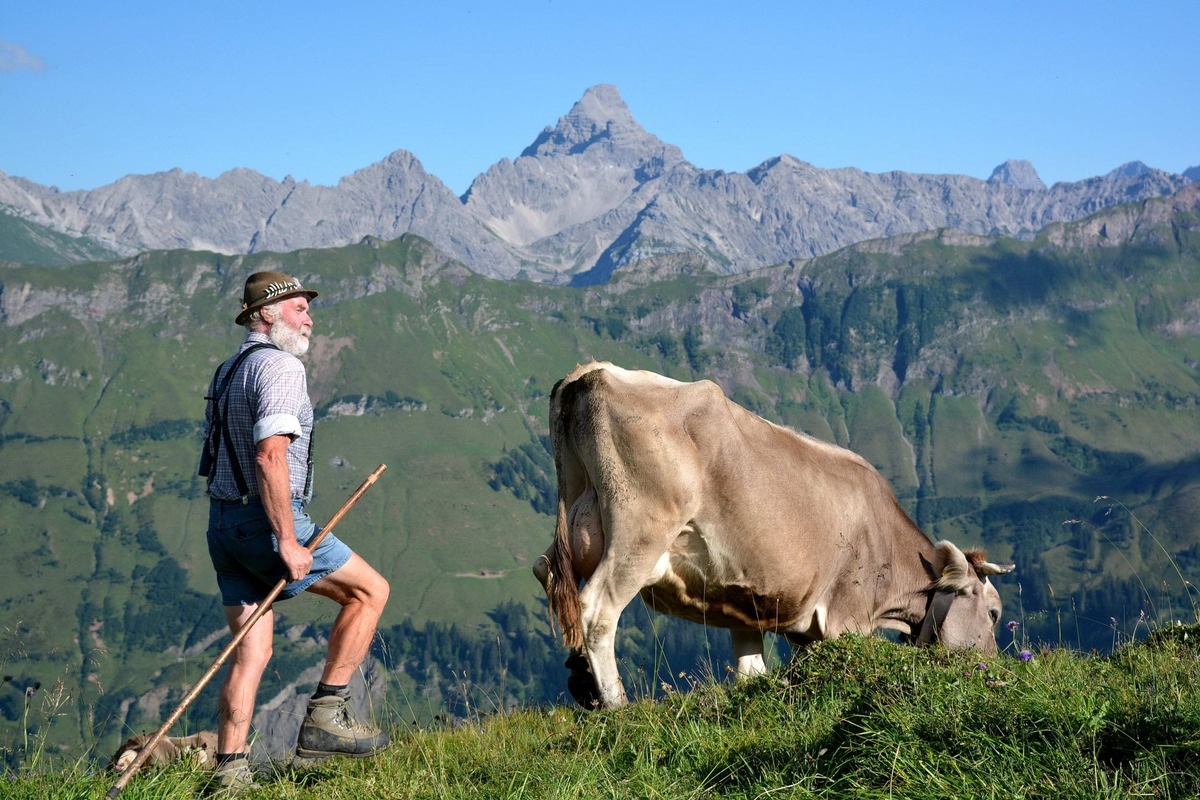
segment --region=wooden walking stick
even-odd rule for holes
[[[107,794],[109,800],[115,799],[139,768],[148,760],[156,746],[221,667],[251,629],[266,612],[288,583],[287,577],[280,579],[246,622],[231,639],[211,666],[188,692],[168,718],[143,747],[136,759],[125,768]],[[324,538],[386,469],[386,464],[380,464],[345,502],[324,527],[306,546],[309,551],[314,551]]]

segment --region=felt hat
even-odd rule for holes
[[[245,284],[241,311],[234,322],[239,325],[244,324],[250,314],[266,305],[297,295],[304,295],[311,299],[319,295],[316,291],[303,288],[298,280],[283,273],[272,271],[262,271],[250,275]]]

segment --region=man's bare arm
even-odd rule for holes
[[[279,544],[279,552],[287,571],[289,580],[299,580],[309,573],[312,562],[312,554],[298,542],[295,535],[294,520],[291,503],[290,476],[286,456],[291,437],[280,434],[271,436],[259,442],[256,452],[256,468],[259,487],[264,507]]]

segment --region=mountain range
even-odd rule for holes
[[[608,280],[615,271],[644,259],[683,256],[703,269],[727,275],[828,253],[860,241],[942,228],[1028,239],[1051,223],[1079,219],[1111,205],[1171,194],[1196,178],[1195,167],[1179,176],[1132,161],[1100,177],[1045,186],[1030,163],[1013,159],[998,166],[987,181],[965,176],[818,168],[788,154],[770,158],[745,173],[703,169],[687,162],[679,148],[660,140],[640,127],[614,85],[592,86],[554,126],[545,128],[515,160],[503,159],[475,179],[460,198],[403,149],[328,186],[268,178],[249,169],[234,169],[213,179],[177,170],[147,175],[131,175],[94,190],[62,191],[0,172],[0,212],[76,240],[74,248],[125,256],[149,250],[199,250],[231,255],[343,246],[370,236],[387,239],[414,232],[481,275],[556,283],[595,284]]]

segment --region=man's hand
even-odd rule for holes
[[[298,543],[294,536],[289,541],[279,536],[279,553],[288,572],[289,581],[299,580],[309,573],[313,560],[312,553],[306,548]]]

